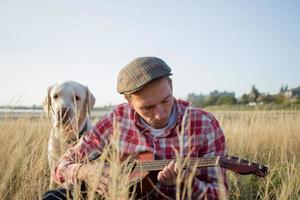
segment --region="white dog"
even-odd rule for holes
[[[51,171],[50,182],[50,188],[53,188],[54,183],[52,178],[53,176],[55,166],[58,160],[67,149],[75,144],[85,131],[89,130],[92,126],[91,122],[89,118],[90,113],[95,103],[95,99],[93,95],[86,86],[83,85],[74,81],[66,81],[68,82],[58,83],[48,88],[47,95],[43,103],[43,107],[48,117],[51,116],[52,118],[52,130],[50,134],[48,146],[48,158],[49,166]]]

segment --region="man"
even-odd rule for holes
[[[217,156],[224,155],[226,150],[224,135],[217,121],[212,114],[191,106],[186,102],[181,100],[177,100],[173,97],[173,93],[170,67],[162,60],[156,57],[141,57],[135,59],[122,69],[118,76],[117,91],[126,98],[127,103],[116,106],[111,113],[102,118],[95,126],[94,129],[86,134],[75,147],[71,148],[62,158],[57,165],[54,178],[60,183],[66,183],[73,184],[78,180],[83,181],[88,184],[95,178],[95,173],[98,169],[99,165],[92,162],[84,163],[84,160],[95,160],[110,141],[115,128],[114,124],[117,123],[120,130],[120,153],[126,155],[134,155],[140,152],[152,152],[156,160],[169,159],[176,160],[176,151],[179,152],[181,157],[194,157]],[[209,199],[219,199],[221,195],[227,193],[226,175],[224,170],[217,167],[208,167],[199,169],[192,181],[192,199],[198,199],[202,197]],[[178,164],[173,161],[158,172],[157,178],[158,182],[157,187],[162,193],[171,198],[175,198],[176,181],[178,170]],[[100,179],[97,191],[101,194],[106,193],[108,177],[107,173]],[[149,197],[151,199],[162,198],[159,192],[152,192]],[[46,199],[54,193],[50,191],[44,195],[44,199]],[[184,141],[184,149],[181,143],[180,138]]]

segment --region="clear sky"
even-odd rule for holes
[[[57,82],[68,80],[74,80],[88,86],[96,98],[96,106],[125,102],[123,98],[116,91],[116,81],[119,70],[133,59],[140,56],[156,56],[165,60],[173,70],[174,96],[181,98],[186,98],[188,93],[207,94],[214,90],[235,92],[237,97],[249,92],[252,85],[256,86],[260,92],[271,93],[277,93],[282,84],[286,84],[291,88],[300,86],[300,1],[284,0],[205,0],[186,1],[164,0],[122,0],[118,1],[94,0],[35,0],[0,0],[0,92],[0,105],[41,105],[48,87]]]

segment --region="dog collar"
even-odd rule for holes
[[[83,136],[87,129],[88,124],[87,119],[85,123],[85,124],[82,130],[79,132],[78,137],[79,138],[71,139],[67,140],[66,143],[70,145],[71,144],[75,143],[77,140],[78,139],[79,139]]]
[[[85,132],[87,129],[87,123],[88,125],[87,121],[87,119],[85,123],[85,124],[82,130],[79,132],[78,137],[81,138],[81,137]]]

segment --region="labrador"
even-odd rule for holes
[[[50,188],[53,188],[54,182],[52,178],[53,176],[55,166],[58,160],[67,149],[72,146],[76,144],[79,138],[88,130],[92,128],[92,124],[89,117],[92,109],[95,103],[95,98],[87,87],[77,82],[73,81],[65,81],[67,82],[57,83],[49,87],[44,101],[43,106],[46,116],[51,117],[52,121],[52,129],[49,137],[48,148],[48,158],[49,166],[51,174],[50,179]]]

